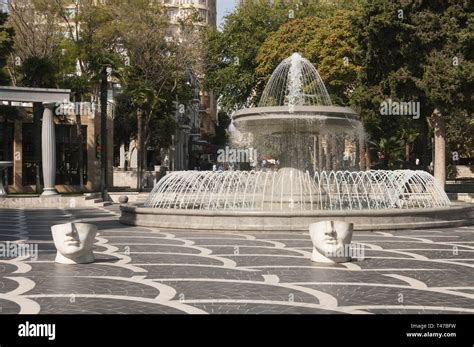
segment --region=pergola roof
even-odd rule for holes
[[[22,102],[29,103],[33,102],[52,103],[61,103],[65,101],[69,102],[71,90],[67,89],[58,89],[40,88],[20,87],[0,86],[0,101],[17,102]]]

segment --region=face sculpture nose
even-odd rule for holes
[[[330,223],[330,227],[325,229],[325,235],[330,236],[336,238],[337,238],[337,234],[334,223],[332,220]]]
[[[71,223],[67,223],[67,227],[65,229],[65,235],[69,236],[73,236],[74,235],[76,230],[75,231],[75,226]]]

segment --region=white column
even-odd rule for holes
[[[56,162],[56,142],[55,137],[54,116],[53,111],[55,104],[53,103],[43,103],[44,108],[42,124],[42,162],[44,186],[44,190],[41,196],[48,196],[57,195],[57,192],[55,188]]]

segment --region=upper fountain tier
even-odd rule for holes
[[[315,67],[311,63],[310,61],[304,58],[298,53],[294,54],[280,63],[273,73],[262,95],[259,105],[259,107],[288,106],[332,106],[331,100],[324,83]]]
[[[359,117],[351,108],[332,105],[331,99],[321,78],[315,67],[298,53],[294,53],[291,57],[284,60],[275,70],[265,88],[258,107],[243,109],[236,112],[233,117],[233,122],[236,128],[241,132],[265,134],[321,134],[345,132],[361,128]]]

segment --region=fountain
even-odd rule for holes
[[[464,205],[451,204],[446,194],[429,173],[423,171],[401,170],[365,170],[363,156],[366,135],[356,112],[346,107],[334,106],[323,82],[314,66],[297,52],[280,64],[273,73],[263,93],[258,107],[239,110],[232,116],[233,145],[242,148],[256,148],[260,156],[276,158],[278,164],[271,169],[263,167],[247,171],[183,171],[171,172],[158,182],[142,206],[122,205],[121,223],[175,229],[212,230],[307,230],[311,223],[329,219],[336,219],[353,223],[356,230],[375,230],[451,226],[471,223],[474,219],[474,208]]]

